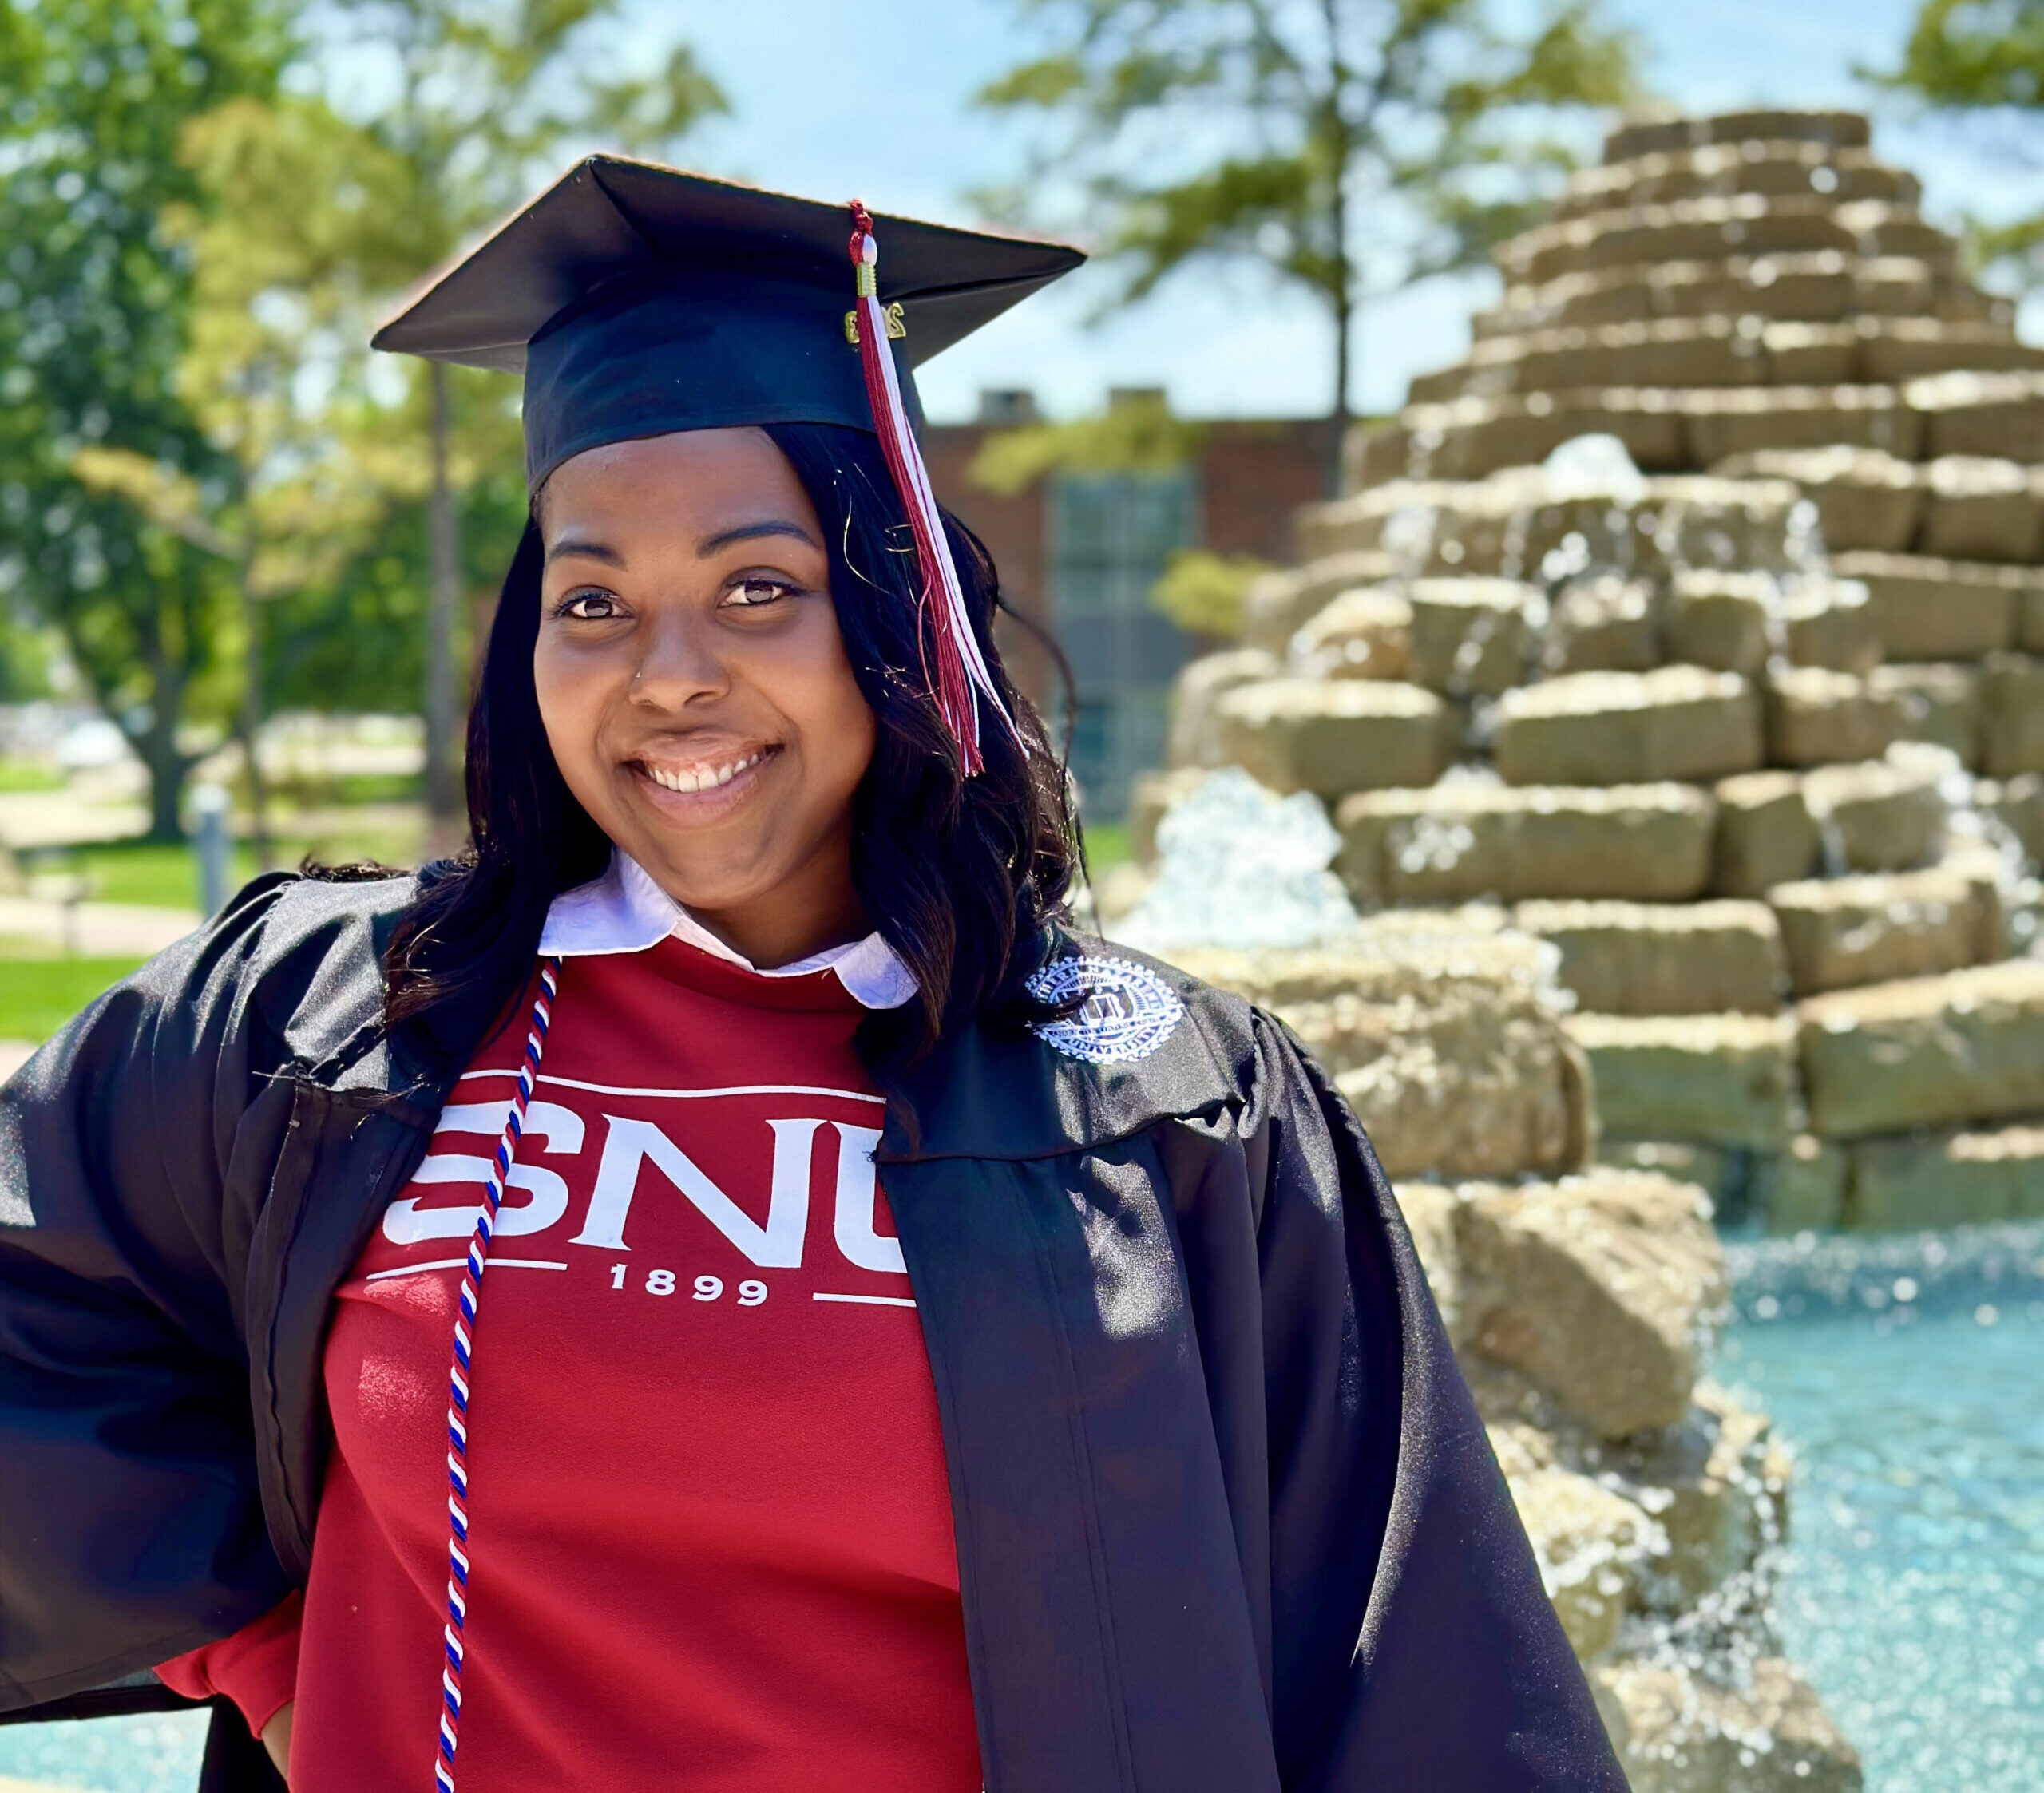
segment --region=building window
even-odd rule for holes
[[[1194,545],[1198,538],[1197,490],[1190,468],[1162,473],[1053,474],[1048,487],[1048,592],[1053,624],[1072,666],[1078,697],[1072,763],[1085,814],[1095,820],[1119,818],[1135,774],[1160,762],[1170,683],[1187,655],[1183,632],[1148,605],[1147,594],[1174,552]]]

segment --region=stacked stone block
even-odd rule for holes
[[[1506,288],[1462,366],[1420,381],[1397,420],[1352,444],[1348,495],[1300,515],[1301,568],[1268,578],[1250,597],[1242,647],[1190,667],[1180,687],[1175,764],[1242,763],[1275,790],[1313,791],[1343,836],[1339,872],[1365,910],[1487,902],[1558,948],[1611,1162],[1682,1170],[1774,1227],[1912,1225],[2044,1213],[2044,964],[2028,956],[2044,827],[2044,351],[2018,341],[2003,308],[1964,280],[1949,239],[1916,216],[1914,179],[1873,160],[1864,121],[1847,114],[1766,113],[1624,127],[1545,223],[1499,251]],[[1551,451],[1584,434],[1618,437],[1628,457],[1569,453],[1543,468]],[[1145,794],[1151,814],[1170,796],[1171,774]]]
[[[1742,1408],[1699,1375],[1724,1295],[1723,1261],[1703,1189],[1678,1176],[1599,1166],[1586,1062],[1554,973],[1556,955],[1524,931],[1541,914],[1528,904],[1515,919],[1495,906],[1377,917],[1357,936],[1317,950],[1181,952],[1187,969],[1273,1009],[1307,1043],[1359,1113],[1392,1174],[1433,1291],[1538,1556],[1548,1593],[1590,1680],[1634,1786],[1646,1793],[1772,1788],[1857,1793],[1860,1767],[1812,1691],[1782,1657],[1769,1614],[1770,1581],[1787,1521],[1790,1466],[1763,1415]],[[1676,950],[1727,1000],[1770,1000],[1777,948],[1761,905],[1734,902],[1655,913],[1685,937]],[[1549,904],[1563,968],[1622,988],[1635,970],[1660,971],[1611,933],[1619,904]]]

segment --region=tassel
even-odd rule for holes
[[[957,745],[961,772],[969,778],[982,770],[978,699],[983,698],[1012,735],[1017,733],[980,650],[938,508],[909,420],[889,339],[887,317],[877,296],[877,247],[870,215],[856,200],[850,205],[854,228],[849,246],[855,279],[858,348],[877,433],[909,520],[917,552],[920,582],[918,637],[925,680],[948,731]]]

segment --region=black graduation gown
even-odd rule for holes
[[[1625,1784],[1558,1624],[1381,1170],[1353,1115],[1281,1025],[1245,1003],[1108,944],[1063,936],[1056,952],[1146,966],[1184,1007],[1146,1057],[1098,1064],[1031,1035],[969,1029],[920,1067],[877,1154],[929,1351],[953,1500],[965,1633],[988,1793],[1622,1789]],[[279,876],[252,885],[219,919],[95,1003],[0,1090],[0,1709],[58,1709],[263,1614],[307,1573],[327,1427],[319,1362],[331,1295],[421,1157],[458,1063],[409,1063],[380,1027],[378,956],[411,881],[335,885]]]

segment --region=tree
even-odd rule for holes
[[[539,168],[588,133],[629,151],[663,151],[702,117],[723,109],[724,98],[685,46],[672,47],[655,73],[607,78],[591,71],[626,61],[621,54],[588,55],[604,28],[618,24],[620,0],[337,0],[338,28],[386,57],[394,92],[359,124],[377,148],[404,171],[402,212],[412,236],[407,281],[448,260],[470,236],[528,196]],[[429,568],[425,663],[427,806],[444,832],[461,809],[457,738],[461,707],[454,646],[463,589],[458,441],[464,420],[458,383],[442,363],[429,363],[424,373]],[[485,418],[484,427],[501,431],[501,418]]]
[[[1148,594],[1149,604],[1190,635],[1218,643],[1234,642],[1242,633],[1245,604],[1249,589],[1257,579],[1274,569],[1252,556],[1222,556],[1200,548],[1175,552]]]
[[[1916,15],[1898,67],[1869,76],[1881,85],[1918,99],[1931,109],[1969,129],[2002,161],[2035,170],[2044,160],[2044,0],[1924,0]],[[1999,275],[2021,295],[2044,289],[2044,209],[2026,216],[1994,222],[1970,218],[1967,239],[1973,258],[1984,273]]]
[[[191,258],[192,311],[173,385],[217,457],[218,476],[202,481],[128,448],[86,444],[74,453],[72,469],[89,488],[126,497],[156,524],[223,564],[237,599],[242,663],[235,730],[243,749],[258,861],[268,861],[266,786],[258,745],[267,707],[264,612],[269,601],[332,577],[374,519],[378,497],[351,450],[347,422],[359,409],[366,341],[360,274],[380,258],[364,251],[389,232],[396,171],[351,126],[315,99],[244,97],[187,122],[180,153],[196,178],[196,199],[165,208],[159,234]]]
[[[1163,394],[1140,390],[1116,396],[1101,414],[1062,422],[1036,422],[995,433],[986,438],[966,470],[970,484],[1001,497],[1012,497],[1056,472],[1167,473],[1184,465],[1198,453],[1205,433],[1201,425],[1173,417]]]
[[[1322,304],[1333,327],[1333,417],[1348,419],[1354,316],[1360,305],[1415,280],[1464,266],[1524,222],[1571,155],[1552,129],[1567,108],[1618,102],[1630,91],[1631,40],[1599,22],[1596,0],[1553,0],[1531,33],[1516,36],[1495,26],[1484,0],[1016,0],[1064,47],[1015,68],[981,91],[983,105],[1042,117],[1049,133],[1030,185],[1056,193],[1073,188],[1123,278],[1113,304],[1136,301],[1191,263],[1230,260],[1261,264]]]
[[[196,485],[232,477],[175,386],[192,301],[190,256],[159,231],[165,208],[195,200],[195,180],[177,153],[185,123],[237,95],[269,92],[287,55],[285,20],[270,0],[73,0],[42,6],[0,0],[0,91],[13,97],[0,122],[0,213],[9,223],[0,275],[0,588],[57,629],[85,687],[148,768],[152,835],[177,837],[181,786],[193,757],[180,741],[180,727],[220,704],[224,687],[219,656],[233,593],[217,558],[180,536],[125,493],[85,484],[73,469],[81,449],[121,449]]]

